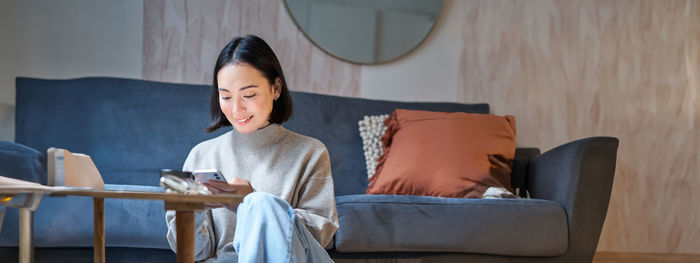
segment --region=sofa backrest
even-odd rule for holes
[[[105,182],[111,184],[158,185],[159,170],[163,168],[180,169],[191,148],[199,142],[226,132],[220,130],[216,135],[203,132],[209,123],[208,104],[210,90],[207,86],[164,83],[129,79],[107,78],[85,78],[66,80],[48,80],[16,78],[16,130],[15,141],[45,153],[49,147],[65,148],[71,151],[90,155],[98,168]]]
[[[214,133],[205,133],[204,129],[209,126],[209,105],[210,87],[206,85],[179,84],[116,78],[85,78],[66,80],[47,80],[18,77],[16,99],[16,142],[26,145],[44,153],[48,147],[66,148],[72,151],[91,155],[107,184],[157,185],[160,168],[180,169],[193,145],[224,133],[229,129],[222,129]],[[294,112],[290,120],[283,125],[292,131],[319,139],[327,146],[330,156],[336,196],[364,193],[367,186],[366,168],[357,123],[366,115],[388,114],[397,108],[452,112],[489,113],[488,104],[470,104],[423,102],[400,102],[341,97],[300,92],[292,92]],[[526,161],[520,165],[526,165],[533,154],[520,154]],[[532,153],[527,150],[519,149],[518,153]],[[524,180],[513,178],[514,182]]]
[[[428,110],[450,112],[489,113],[488,104],[429,103],[421,102],[401,102],[342,97],[307,93],[293,92],[294,112],[292,118],[284,125],[290,130],[319,139],[325,144],[328,149],[330,156],[336,196],[356,194],[364,194],[367,187],[367,175],[361,139],[358,128],[358,121],[367,115],[375,115],[388,114],[397,108]]]

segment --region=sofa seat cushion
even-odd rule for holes
[[[565,253],[568,247],[567,215],[560,204],[552,201],[533,199],[468,199],[418,196],[383,195],[351,195],[336,197],[340,228],[336,234],[336,252],[390,252],[404,251],[427,252],[454,252],[517,256],[556,256]]]

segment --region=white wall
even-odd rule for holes
[[[70,78],[90,76],[105,76],[135,78],[141,78],[143,26],[143,0],[114,1],[102,0],[64,0],[60,1],[18,0],[16,1],[0,1],[0,78],[0,140],[14,141],[14,133],[15,78],[19,76],[47,78]]]
[[[410,53],[390,63],[375,65],[363,65],[362,70],[359,96],[364,98],[406,101],[427,101],[458,102],[458,86],[457,79],[460,59],[459,52],[462,48],[461,31],[459,20],[460,11],[452,8],[453,1],[445,1],[440,14],[434,27],[422,44]]]

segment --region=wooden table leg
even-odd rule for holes
[[[177,255],[176,253],[178,263],[190,263],[194,262],[194,211],[176,211],[176,225]]]
[[[176,248],[177,263],[190,263],[194,262],[194,210],[201,210],[205,208],[205,203],[174,202],[164,202],[164,210],[175,210],[176,214],[175,220],[176,226],[176,239],[177,243]]]
[[[94,216],[94,262],[98,263],[103,263],[106,261],[105,256],[105,235],[104,212],[104,198],[93,198]]]
[[[19,263],[34,263],[34,254],[33,231],[33,212],[28,208],[19,208],[20,230],[19,258]]]

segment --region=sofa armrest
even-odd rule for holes
[[[5,141],[0,141],[0,176],[3,176],[16,179],[39,183],[45,185],[47,184],[47,178],[45,165],[46,163],[46,155],[30,147],[17,143]]]
[[[576,258],[586,258],[590,263],[596,249],[608,207],[615,170],[618,139],[611,137],[591,137],[567,143],[537,156],[529,165],[528,180],[528,188],[533,198],[552,200],[560,203],[566,209],[569,231],[569,250],[567,254]]]

